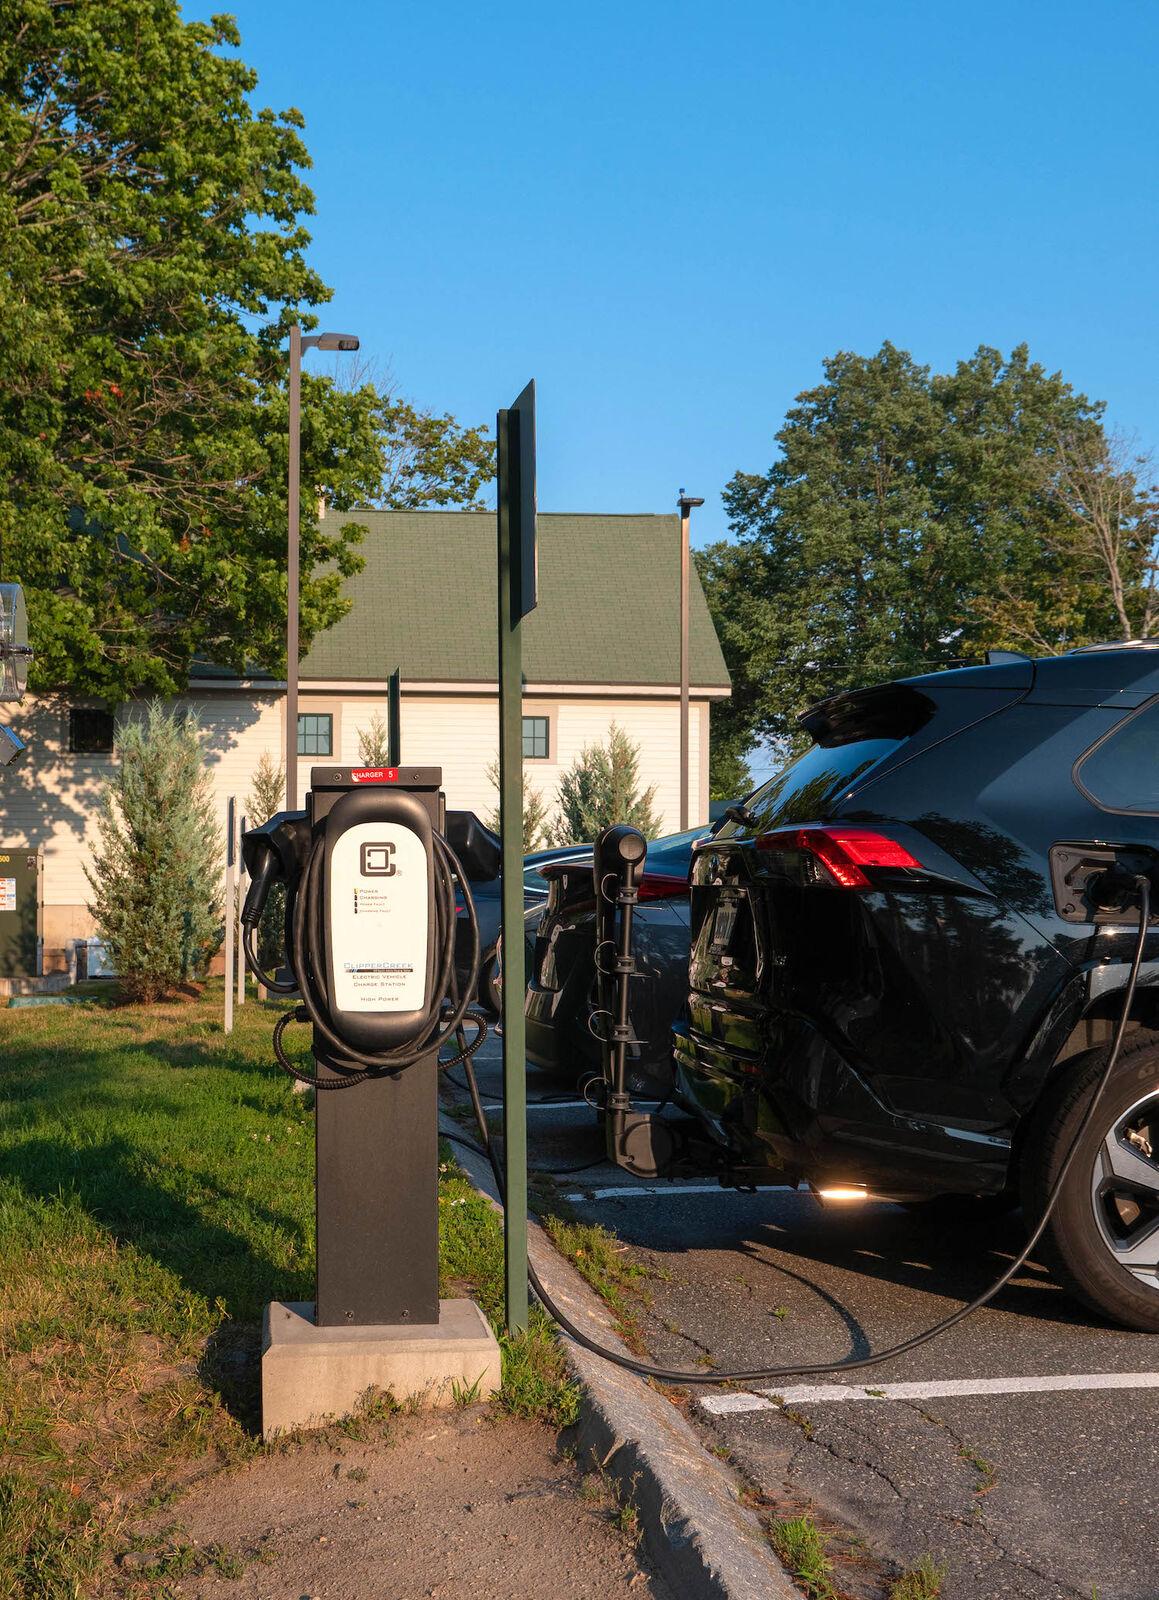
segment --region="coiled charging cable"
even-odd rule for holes
[[[798,1376],[830,1376],[875,1366],[925,1345],[946,1332],[989,1303],[1022,1268],[1041,1239],[1119,1057],[1134,998],[1150,921],[1151,881],[1141,874],[1134,879],[1140,902],[1140,926],[1120,1016],[1108,1058],[1051,1189],[1042,1215],[1021,1252],[984,1292],[932,1326],[882,1351],[832,1362],[766,1368],[713,1371],[664,1368],[606,1348],[579,1329],[546,1290],[533,1264],[528,1263],[528,1279],[539,1301],[566,1334],[582,1348],[636,1375],[675,1384],[767,1383]],[[488,1158],[502,1199],[504,1188],[502,1173],[484,1119],[478,1117],[483,1146],[446,1132],[442,1136]],[[473,1065],[468,1061],[465,1068],[474,1083]]]
[[[302,1004],[278,1018],[273,1031],[273,1051],[281,1069],[317,1091],[342,1090],[370,1078],[393,1074],[435,1054],[454,1038],[458,1044],[457,1053],[440,1064],[447,1067],[468,1061],[488,1034],[483,1016],[469,1010],[478,981],[481,947],[476,908],[465,871],[447,841],[438,833],[433,835],[436,964],[430,992],[430,1022],[415,1041],[394,1050],[370,1053],[358,1050],[342,1037],[334,1023],[325,973],[325,934],[321,887],[322,837],[313,840],[306,854],[299,882],[287,908],[287,923],[292,935],[287,941],[287,954],[295,985],[271,983],[252,957],[250,938],[245,945],[247,963],[254,974],[276,992],[297,991]],[[310,1022],[327,1047],[327,1064],[336,1075],[324,1077],[307,1072],[291,1060],[282,1042],[286,1029],[295,1022]],[[470,934],[471,956],[461,997],[455,968],[456,882],[462,895]],[[468,1041],[462,1029],[465,1022],[475,1027],[474,1037]]]

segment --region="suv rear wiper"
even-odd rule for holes
[[[728,807],[724,813],[724,818],[740,826],[749,827],[758,826],[759,818],[743,804],[736,804]]]

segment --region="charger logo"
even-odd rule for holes
[[[366,842],[360,846],[360,868],[362,876],[393,876],[396,872],[396,866],[393,859],[396,847],[393,842]]]

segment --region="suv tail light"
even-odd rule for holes
[[[820,865],[829,879],[840,888],[857,889],[872,886],[863,868],[921,869],[922,864],[902,845],[895,840],[865,828],[807,826],[760,834],[755,841],[757,850],[772,852],[804,852]]]
[[[646,871],[639,882],[638,889],[638,897],[640,901],[664,899],[688,895],[690,886],[687,877],[672,874],[650,873]]]

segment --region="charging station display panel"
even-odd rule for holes
[[[410,1013],[426,1010],[429,966],[430,862],[424,841],[412,828],[396,822],[366,821],[348,828],[335,840],[329,862],[329,934],[333,1008],[344,1013]]]

